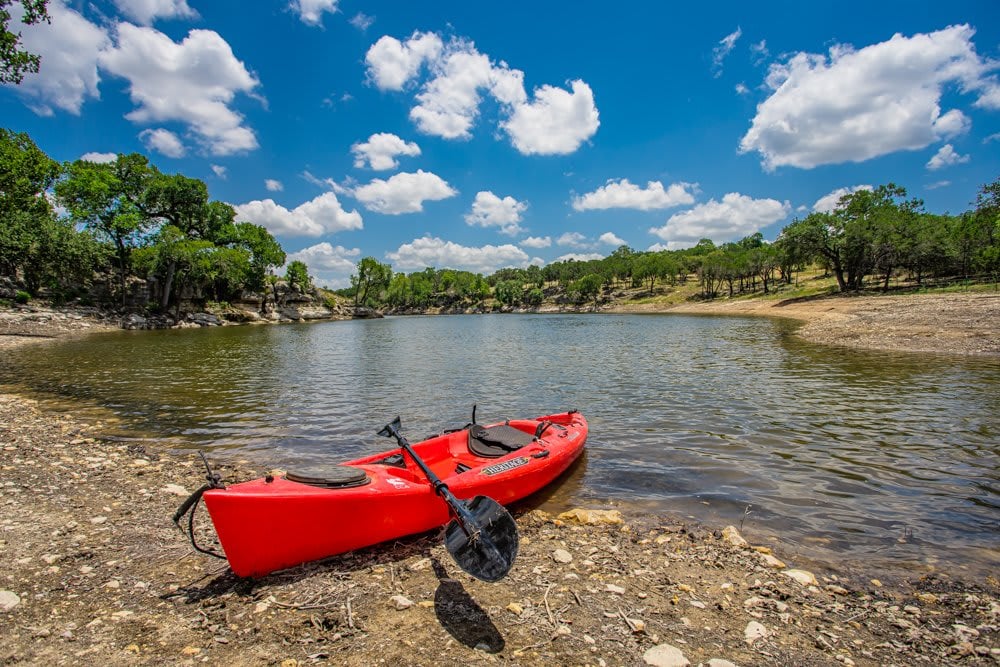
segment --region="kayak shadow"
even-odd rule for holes
[[[439,582],[434,598],[434,607],[439,623],[455,640],[472,649],[494,654],[504,650],[505,640],[485,610],[468,593],[461,582],[451,578],[439,560],[432,556],[431,563]]]

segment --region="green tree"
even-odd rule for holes
[[[65,179],[55,185],[56,200],[68,210],[73,221],[91,228],[99,238],[113,245],[118,266],[120,298],[124,306],[126,295],[126,285],[132,251],[143,239],[153,222],[142,210],[142,199],[148,184],[158,173],[144,156],[135,153],[128,155],[119,155],[113,163],[96,163],[80,160],[67,165]]]
[[[598,308],[600,291],[604,281],[600,275],[591,273],[584,276],[572,284],[570,291],[579,295],[581,300],[593,299],[594,309]]]
[[[515,280],[505,280],[497,283],[494,289],[494,297],[498,303],[505,305],[514,306],[518,305],[522,300],[524,293],[523,284],[521,280],[513,279]]]
[[[16,276],[21,269],[34,263],[33,250],[42,245],[54,215],[52,207],[46,195],[61,171],[60,166],[37,147],[27,134],[13,132],[7,129],[0,129],[0,275]]]
[[[358,274],[351,276],[351,283],[354,290],[354,308],[372,305],[379,298],[382,291],[389,287],[392,277],[392,270],[389,265],[380,263],[373,257],[364,257],[357,266]]]
[[[288,264],[286,272],[285,278],[290,288],[297,289],[303,293],[309,290],[311,286],[311,282],[306,264],[298,259]]]
[[[249,269],[247,273],[245,287],[261,294],[259,311],[264,314],[267,309],[267,278],[273,269],[284,264],[286,260],[286,254],[274,237],[262,226],[247,222],[235,223],[233,228],[234,232],[233,245],[238,248],[244,248],[249,254]]]
[[[21,34],[9,30],[10,13],[7,8],[12,4],[12,0],[0,0],[0,84],[20,84],[27,73],[37,73],[40,67],[41,57],[19,48]],[[21,23],[25,25],[32,25],[42,21],[51,22],[47,11],[47,0],[19,0],[23,9]]]

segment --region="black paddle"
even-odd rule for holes
[[[516,524],[508,512],[495,500],[481,495],[465,502],[458,500],[447,487],[416,454],[408,441],[399,432],[401,422],[399,417],[385,427],[377,434],[386,437],[394,437],[398,443],[413,459],[427,477],[437,494],[446,501],[455,517],[447,526],[445,532],[445,546],[460,568],[475,578],[489,582],[497,582],[509,573],[517,554],[519,545]]]

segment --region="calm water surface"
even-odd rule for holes
[[[450,317],[415,317],[299,325],[102,334],[57,345],[26,348],[0,363],[0,381],[9,388],[72,401],[78,411],[89,405],[112,409],[127,429],[155,434],[171,446],[234,451],[262,465],[285,467],[325,459],[341,460],[389,448],[374,432],[399,413],[407,435],[414,440],[468,421],[471,405],[478,402],[480,422],[580,409],[592,425],[587,456],[543,501],[547,509],[608,502],[720,524],[739,522],[750,539],[781,541],[784,555],[885,568],[964,567],[974,575],[1000,566],[1000,361],[864,352],[811,345],[791,337],[792,325],[776,320],[665,315],[486,315]]]

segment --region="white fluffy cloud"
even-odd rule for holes
[[[571,83],[572,92],[546,85],[536,90],[534,102],[516,105],[510,119],[500,124],[510,136],[514,145],[521,153],[547,155],[568,154],[577,150],[581,144],[595,134],[599,126],[599,114],[594,102],[593,93],[589,85],[579,79]]]
[[[336,13],[339,0],[292,0],[289,6],[290,9],[299,15],[300,20],[304,23],[311,26],[318,26],[322,25],[322,17],[324,13]]]
[[[387,253],[386,257],[391,261],[396,270],[407,271],[422,269],[429,266],[472,271],[478,273],[489,274],[506,267],[526,267],[530,262],[529,256],[515,245],[509,244],[498,246],[468,247],[434,237],[427,236],[402,245],[394,252]]]
[[[360,142],[353,145],[351,150],[355,158],[354,166],[361,169],[367,165],[374,170],[385,170],[397,168],[399,164],[396,157],[401,155],[408,156],[419,156],[422,152],[415,142],[406,142],[395,134],[387,133],[377,133],[371,135],[366,142]]]
[[[361,254],[358,248],[348,249],[341,246],[334,246],[328,242],[323,242],[289,254],[286,262],[301,261],[307,265],[310,274],[320,285],[334,289],[348,286],[350,282],[350,276],[356,271],[357,259]]]
[[[695,242],[703,238],[709,238],[718,242],[737,240],[785,218],[791,210],[790,204],[772,199],[755,199],[735,192],[726,194],[720,203],[713,199],[689,210],[673,214],[663,227],[652,228],[648,231],[663,240],[673,243]]]
[[[61,0],[52,0],[48,7],[51,23],[42,22],[28,26],[20,25],[23,9],[18,1],[10,5],[11,22],[21,34],[21,42],[26,50],[41,56],[41,67],[39,73],[26,75],[16,90],[25,99],[25,103],[38,115],[51,116],[57,108],[79,116],[84,100],[99,97],[98,85],[100,81],[98,70],[99,53],[110,44],[110,38],[104,29],[88,21],[80,14],[65,6]]]
[[[168,130],[161,128],[156,129],[149,129],[142,131],[138,136],[148,150],[158,152],[168,157],[175,158],[183,157],[186,153],[186,149],[183,143],[176,134]]]
[[[970,161],[970,155],[961,155],[956,152],[951,144],[944,144],[938,151],[926,164],[927,169],[933,171],[949,166],[966,163]]]
[[[346,191],[364,205],[368,210],[393,215],[423,211],[423,202],[443,200],[459,194],[448,183],[435,174],[419,170],[415,173],[398,173],[387,180],[375,179],[367,184]]]
[[[577,232],[565,232],[556,240],[556,244],[560,246],[566,246],[579,249],[587,249],[592,247],[592,245],[589,241],[586,236]]]
[[[683,182],[670,184],[666,189],[660,181],[649,181],[644,189],[626,179],[615,180],[609,179],[607,184],[590,193],[574,198],[572,206],[577,211],[623,208],[643,210],[662,209],[694,203],[693,193],[697,191],[697,185]]]
[[[550,247],[552,244],[552,239],[548,236],[543,237],[528,237],[519,242],[521,246],[534,249],[538,249]]]
[[[366,54],[367,69],[370,80],[381,90],[402,90],[406,83],[416,76],[425,62],[435,59],[440,55],[443,49],[443,42],[436,34],[415,32],[405,43],[389,36],[384,36],[371,46]]]
[[[838,188],[825,195],[816,201],[812,207],[812,211],[817,212],[829,212],[833,211],[842,197],[849,194],[862,190],[873,190],[872,186],[868,184],[863,184],[854,186]]]
[[[265,226],[273,235],[290,237],[307,236],[314,237],[329,233],[363,228],[362,216],[356,211],[346,212],[342,207],[335,193],[327,192],[290,210],[278,204],[271,199],[257,200],[234,206],[238,220],[250,222]]]
[[[625,241],[612,232],[606,232],[599,237],[598,241],[603,244],[619,247],[625,245],[627,245]]]
[[[987,108],[1000,108],[1000,90],[993,72],[999,63],[979,57],[971,40],[975,31],[965,24],[907,38],[896,33],[890,40],[857,50],[841,44],[831,48],[828,56],[800,52],[770,67],[766,85],[774,92],[757,107],[757,114],[740,144],[741,152],[758,151],[767,170],[786,165],[804,168],[851,161],[858,162],[901,150],[915,150],[968,129],[970,119],[957,108],[941,112],[942,93],[945,86],[956,86],[965,93],[979,91],[975,105]]]
[[[214,174],[219,178],[223,180],[227,178],[228,173],[228,169],[224,166],[221,165],[211,164],[210,167]]]
[[[524,212],[528,207],[527,203],[518,201],[508,195],[502,199],[490,191],[479,191],[476,196],[471,210],[465,217],[467,224],[486,228],[491,227],[498,227],[501,233],[513,236],[521,232],[520,222]]]
[[[188,5],[186,0],[113,0],[114,4],[124,14],[135,21],[143,25],[151,25],[156,18],[177,19],[185,18],[190,19],[197,18],[198,14]]]
[[[274,179],[265,179],[265,188],[269,191],[274,192],[278,192],[283,191],[284,187],[282,182],[278,180]]]
[[[437,34],[416,32],[404,42],[384,35],[367,51],[366,60],[369,79],[382,90],[403,90],[408,83],[418,78],[425,63],[431,74],[420,89],[409,115],[421,132],[449,139],[468,139],[478,116],[483,94],[488,93],[500,106],[503,119],[499,125],[509,136],[514,146],[523,154],[566,154],[574,151],[595,133],[599,125],[598,114],[591,89],[584,81],[571,82],[571,91],[546,85],[536,89],[532,101],[524,89],[524,72],[509,67],[505,62],[496,63],[476,49],[473,43],[462,39],[453,39],[446,45]]]
[[[117,157],[117,153],[107,152],[109,153],[89,152],[80,156],[80,160],[98,163],[108,163],[116,161]]]
[[[139,106],[125,117],[138,124],[172,122],[185,123],[197,139],[214,155],[225,155],[255,149],[258,145],[254,131],[244,124],[244,118],[229,106],[237,93],[252,94],[259,82],[234,55],[228,43],[213,30],[192,30],[182,42],[176,43],[164,34],[153,29],[123,23],[118,25],[118,45],[101,53],[100,64],[104,69],[129,81],[131,100]]]

